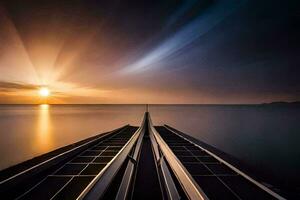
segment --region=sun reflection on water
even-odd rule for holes
[[[49,112],[50,106],[47,104],[41,104],[43,105],[39,105],[38,112],[38,116],[37,131],[36,135],[37,135],[35,143],[36,143],[36,147],[38,152],[44,152],[49,150],[52,146],[52,141],[51,124],[51,120]]]

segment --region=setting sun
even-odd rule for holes
[[[40,88],[39,91],[39,95],[43,97],[48,97],[50,94],[50,92],[48,88],[44,87],[42,88]]]

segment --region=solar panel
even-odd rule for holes
[[[25,193],[18,197],[18,199],[76,199],[84,189],[94,178],[113,158],[121,149],[132,136],[137,129],[136,127],[130,127],[116,134],[115,134],[82,152],[71,160],[64,164],[58,169],[54,172],[46,176],[43,180],[36,184]]]
[[[274,199],[273,197],[263,190],[218,160],[191,142],[188,141],[164,127],[160,126],[155,127],[163,139],[178,158],[207,196],[211,199]]]

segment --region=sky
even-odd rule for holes
[[[46,103],[109,103],[134,103],[179,104],[183,103],[204,104],[247,104],[280,101],[300,101],[300,18],[299,1],[267,0],[156,0],[149,1],[133,0],[113,0],[107,1],[85,0],[3,0],[0,4],[0,103],[40,103],[45,101],[38,93],[39,88],[46,87],[52,92]]]

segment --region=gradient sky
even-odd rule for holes
[[[277,101],[300,101],[300,20],[299,1],[259,0],[178,0],[125,1],[121,0],[98,1],[93,0],[9,0],[0,2],[0,103],[37,103],[42,102],[37,91],[40,86],[48,86],[52,93],[48,103],[223,103],[257,103]]]

